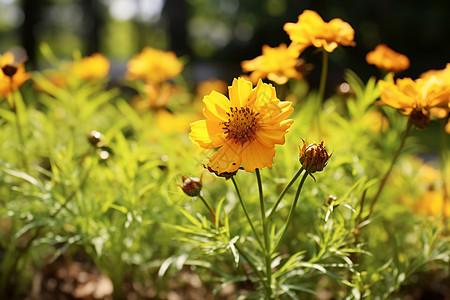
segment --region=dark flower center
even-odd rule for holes
[[[410,115],[411,122],[419,129],[425,129],[426,127],[430,122],[430,115],[426,112],[421,109],[419,110],[413,110]]]
[[[230,112],[226,114],[229,116],[228,121],[222,123],[223,127],[222,127],[227,135],[227,139],[233,140],[234,142],[244,144],[244,143],[253,141],[256,137],[256,132],[260,127],[259,123],[260,118],[259,114],[252,111],[247,107],[231,107]]]
[[[2,66],[2,70],[5,75],[9,77],[13,77],[17,71],[17,67],[16,67],[12,65],[8,64],[3,67]]]

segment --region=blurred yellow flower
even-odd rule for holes
[[[287,23],[284,25],[284,29],[288,34],[292,42],[293,42],[301,46],[302,50],[312,45],[318,48],[322,48],[328,52],[332,52],[336,49],[338,45],[349,46],[355,46],[354,37],[354,30],[351,25],[338,18],[333,19],[329,22],[324,22],[323,20],[317,12],[309,10],[305,10],[302,14],[299,15],[297,23]]]
[[[416,80],[409,78],[397,79],[395,84],[391,76],[387,81],[380,80],[379,84],[382,103],[395,108],[402,110],[402,114],[409,116],[413,124],[417,126],[420,129],[424,129],[430,121],[430,110],[434,108],[441,108],[448,109],[450,92],[450,86],[445,86],[438,83],[435,76],[431,76],[430,78],[420,78]]]
[[[168,82],[160,84],[146,83],[144,89],[145,97],[137,96],[132,99],[132,104],[136,109],[140,110],[144,109],[145,110],[165,107],[168,103],[172,96],[178,92],[182,92],[181,88],[175,85]]]
[[[180,74],[183,68],[183,64],[179,61],[174,52],[160,50],[149,47],[145,47],[141,52],[130,59],[127,64],[127,68],[126,77],[131,80],[142,79],[152,83],[160,83],[175,77]]]
[[[85,80],[96,79],[100,79],[105,77],[108,75],[110,68],[110,63],[108,59],[103,55],[99,53],[95,53],[90,56],[87,56],[78,61],[73,62],[70,67],[71,72],[81,79]]]
[[[250,60],[242,61],[241,66],[244,72],[253,72],[249,75],[253,82],[257,82],[258,80],[267,78],[276,83],[281,85],[286,83],[290,78],[298,79],[302,77],[302,74],[296,68],[301,50],[300,46],[296,44],[291,44],[288,48],[285,43],[273,48],[265,44],[262,49],[262,55]]]
[[[444,201],[444,198],[442,192],[434,190],[429,190],[421,197],[419,199],[415,207],[415,212],[418,213],[431,216],[438,216],[442,214],[447,217],[450,217],[450,201]]]
[[[198,84],[196,88],[196,92],[197,96],[202,97],[209,95],[213,90],[222,94],[225,94],[227,90],[227,84],[224,80],[216,79],[212,78],[207,80],[202,81]]]
[[[155,116],[157,125],[160,131],[165,134],[178,133],[185,133],[189,132],[189,124],[193,119],[191,115],[182,114],[178,113],[172,113],[165,109],[158,109]]]
[[[440,70],[430,70],[422,74],[420,77],[423,80],[427,80],[439,86],[443,89],[448,89],[450,86],[450,63],[448,63],[444,69]],[[448,106],[443,108],[439,107],[431,108],[430,111],[431,115],[439,119],[445,118],[449,115],[450,111],[450,101],[447,102]],[[450,135],[450,119],[448,119],[444,129]],[[450,98],[450,96],[447,97]]]
[[[14,54],[10,52],[5,52],[0,58],[0,96],[7,97],[11,93],[18,90],[23,83],[30,78],[30,74],[26,72],[25,67],[23,62],[16,62],[15,59]]]
[[[233,84],[229,88],[229,99],[225,96],[214,91],[203,99],[204,105],[203,113],[206,119],[191,123],[190,139],[199,146],[206,149],[211,149],[221,147],[209,160],[208,167],[214,172],[221,174],[227,172],[235,172],[242,165],[246,171],[253,172],[256,168],[271,167],[275,153],[275,144],[284,144],[285,136],[294,120],[286,119],[293,111],[290,102],[282,102],[277,98],[275,89],[272,85],[264,83],[260,80],[254,89],[252,83],[242,78],[233,79]]]
[[[385,115],[384,114],[377,110],[369,110],[364,116],[363,121],[362,119],[363,124],[373,132],[375,133],[384,132],[389,128],[389,122]]]
[[[388,71],[400,72],[405,70],[409,68],[410,64],[408,57],[393,50],[384,44],[379,44],[381,45],[376,46],[374,50],[369,52],[366,56],[366,60],[368,64],[374,65],[379,68]]]

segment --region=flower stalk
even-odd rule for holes
[[[408,122],[401,141],[399,147],[395,153],[393,157],[390,165],[388,169],[380,183],[380,184],[376,193],[372,199],[369,210],[369,213],[367,217],[368,218],[372,215],[374,208],[375,205],[386,183],[389,176],[398,157],[403,147],[407,137],[408,136],[413,123],[412,122],[410,118],[409,117]]]
[[[286,232],[287,228],[288,228],[297,205],[300,193],[302,189],[304,183],[309,173],[305,172],[301,180],[297,189],[293,204],[292,205],[287,219],[286,222],[283,227],[282,232],[279,238],[276,243],[275,247],[273,248],[273,252],[277,251]]]

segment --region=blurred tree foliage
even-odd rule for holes
[[[379,43],[385,43],[395,50],[405,54],[411,59],[411,68],[400,75],[416,77],[425,70],[443,68],[450,59],[450,43],[446,38],[446,32],[450,27],[450,20],[446,15],[450,8],[450,2],[434,0],[425,2],[413,1],[387,1],[351,0],[336,2],[328,1],[294,0],[23,0],[0,0],[0,50],[4,52],[13,46],[20,44],[26,48],[30,63],[34,68],[40,65],[38,46],[41,41],[48,42],[58,56],[71,56],[74,49],[79,49],[86,55],[100,51],[122,64],[146,45],[173,50],[179,55],[183,55],[192,66],[194,81],[213,76],[228,79],[240,74],[240,61],[253,58],[260,54],[262,45],[276,46],[282,43],[289,43],[288,36],[282,29],[284,23],[297,21],[298,15],[305,9],[317,10],[326,22],[333,18],[341,18],[352,25],[355,30],[357,46],[338,52],[331,64],[331,82],[333,82],[333,73],[345,67],[358,70],[362,78],[366,78],[378,71],[365,63],[365,55]],[[314,64],[318,56],[307,53],[303,55]],[[342,78],[341,74],[336,74],[335,78]],[[311,76],[314,82],[314,71]]]

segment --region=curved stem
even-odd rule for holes
[[[262,182],[261,177],[259,169],[255,169],[255,175],[256,173],[259,195],[262,223],[264,239],[264,253],[265,257],[266,271],[267,283],[269,287],[269,292],[268,296],[271,300],[273,298],[272,287],[272,272],[271,265],[272,261],[271,256],[271,245],[269,240],[268,231],[268,223],[266,217],[265,207],[264,200]]]
[[[282,240],[291,221],[293,215],[298,202],[299,196],[302,189],[304,183],[309,173],[305,172],[299,184],[292,206],[289,212],[288,218],[282,230],[283,230],[281,235],[276,244],[273,250],[275,252],[278,248],[279,247]]]
[[[267,219],[270,220],[276,210],[276,209],[286,193],[297,179],[305,168],[301,167],[294,176],[291,180],[286,186],[278,197],[275,203],[271,209],[270,210]]]
[[[401,141],[399,147],[395,153],[392,160],[390,165],[381,182],[376,193],[371,202],[369,213],[367,217],[368,218],[370,217],[373,211],[375,205],[386,183],[389,176],[398,157],[402,149],[412,126],[412,123],[410,119],[408,119],[407,127],[406,128]]]
[[[245,204],[243,200],[236,181],[233,175],[231,178],[237,194],[239,200],[245,214],[248,222],[254,234],[256,239],[261,247],[262,249],[263,247],[263,245],[257,233],[249,215]]]

